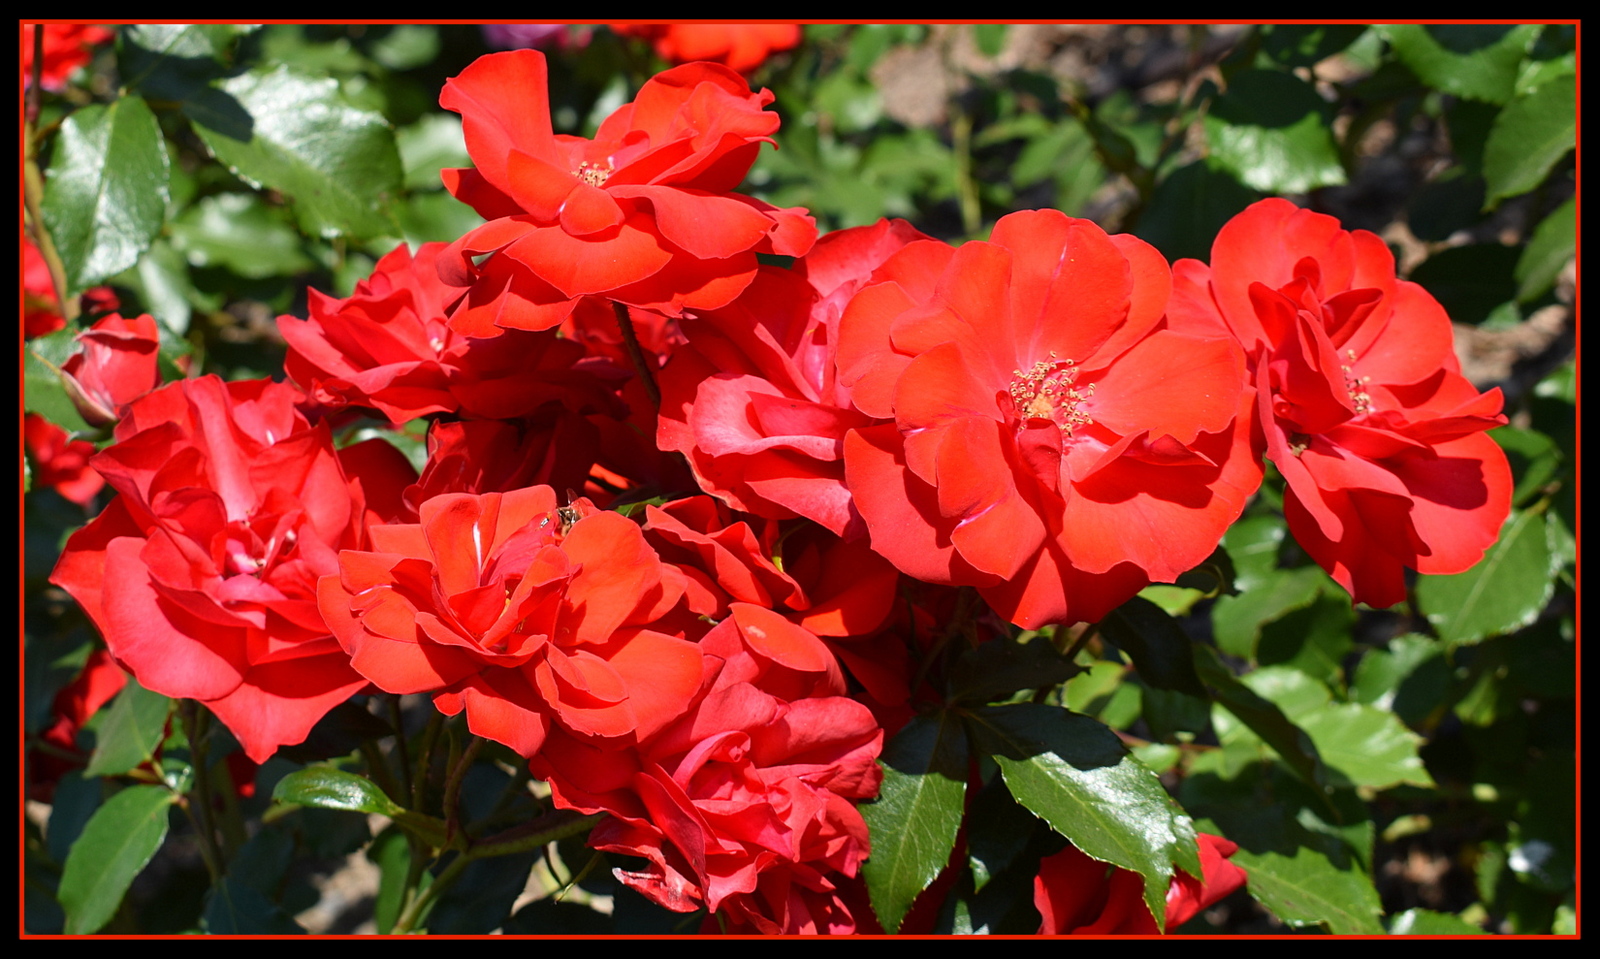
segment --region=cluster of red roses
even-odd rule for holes
[[[870,844],[855,802],[876,794],[880,744],[912,714],[910,651],[948,617],[957,587],[973,587],[1000,617],[1027,628],[1099,618],[1152,582],[1169,581],[1206,558],[1260,483],[1265,454],[1287,478],[1286,510],[1296,538],[1361,601],[1396,602],[1405,568],[1456,572],[1481,556],[1510,507],[1507,462],[1482,431],[1501,422],[1498,395],[1481,396],[1457,373],[1445,314],[1419,286],[1398,280],[1382,242],[1279,200],[1254,205],[1221,232],[1210,269],[1049,210],[1008,215],[987,240],[953,248],[896,221],[817,238],[811,217],[733,192],[779,121],[732,69],[697,62],[655,76],[588,139],[552,133],[541,53],[521,51],[486,56],[447,83],[440,102],[461,114],[474,169],[445,171],[447,187],[487,221],[454,243],[396,250],[345,300],[310,293],[309,319],[280,318],[291,384],[194,378],[154,390],[154,326],[115,318],[96,325],[71,373],[95,407],[116,420],[115,443],[92,462],[119,496],[69,543],[54,576],[95,619],[114,657],[151,690],[206,702],[255,761],[302,739],[333,706],[364,690],[430,694],[437,708],[526,757],[562,807],[609,814],[589,842],[646,861],[620,879],[669,909],[718,911],[735,930],[847,933],[866,923],[850,883]],[[395,423],[431,419],[421,475],[383,439],[336,447],[333,428],[364,412]],[[697,490],[628,515],[606,508],[649,491]],[[1042,876],[1040,902],[1052,930],[1072,927]],[[1212,842],[1213,893],[1238,885]],[[789,268],[761,264],[760,252],[796,258]]]

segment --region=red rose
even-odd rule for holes
[[[1267,454],[1287,481],[1284,512],[1297,542],[1360,602],[1383,608],[1403,600],[1405,568],[1432,574],[1457,573],[1475,564],[1495,539],[1510,509],[1511,477],[1505,454],[1484,432],[1506,422],[1498,389],[1481,395],[1459,372],[1449,320],[1441,306],[1418,284],[1395,279],[1393,256],[1380,238],[1365,231],[1344,231],[1333,217],[1299,209],[1283,199],[1257,202],[1225,225],[1214,243],[1211,267],[1187,259],[1176,264],[1172,315],[1226,326],[1244,344],[1250,359]]]
[[[114,313],[101,319],[76,337],[81,348],[62,365],[75,406],[86,421],[93,425],[105,425],[116,421],[122,408],[162,384],[158,365],[159,333],[155,320],[148,314],[129,319]]]
[[[376,408],[396,424],[432,413],[456,413],[491,418],[513,418],[530,414],[546,403],[563,402],[573,409],[614,407],[607,384],[590,373],[581,345],[546,334],[513,331],[489,339],[463,335],[447,325],[447,306],[461,292],[439,280],[437,266],[444,244],[424,244],[413,257],[404,243],[382,258],[371,276],[359,282],[350,297],[340,300],[309,290],[309,320],[280,316],[277,324],[290,348],[284,364],[289,376],[319,402],[336,407],[348,404]]]
[[[1039,935],[1155,935],[1160,932],[1143,898],[1143,879],[1136,873],[1098,862],[1070,845],[1061,852],[1043,859],[1034,884],[1034,901],[1043,918]],[[1226,859],[1238,850],[1237,844],[1216,836],[1201,833],[1198,837],[1203,876],[1196,878],[1180,871],[1174,876],[1167,894],[1165,928],[1171,931],[1246,884],[1246,872]]]
[[[744,80],[723,66],[700,63],[672,69],[647,81],[633,102],[621,107],[600,125],[594,140],[552,134],[543,54],[530,49],[483,56],[445,85],[440,104],[462,114],[467,148],[477,168],[444,170],[446,187],[490,221],[451,246],[448,280],[472,288],[451,322],[460,332],[491,336],[497,328],[541,330],[561,324],[583,296],[596,296],[676,316],[684,311],[726,305],[755,278],[757,252],[802,255],[815,239],[814,221],[800,210],[781,210],[733,191],[779,123],[777,115],[762,109],[773,100],[771,92],[752,93]],[[495,254],[477,267],[477,256]]]
[[[1012,214],[998,222],[991,239],[952,250],[936,243],[911,244],[884,265],[879,283],[856,294],[842,320],[838,365],[855,407],[884,423],[850,432],[845,443],[845,479],[877,550],[904,572],[926,582],[976,586],[995,610],[1023,627],[1097,619],[1153,581],[1170,581],[1208,555],[1260,481],[1242,420],[1244,360],[1236,344],[1218,332],[1175,327],[1163,317],[1171,275],[1156,250],[1130,236],[1108,236],[1094,224],[1049,211]]]
[[[743,74],[748,74],[763,63],[771,53],[793,48],[801,42],[801,27],[797,24],[744,24],[681,23],[677,24],[613,24],[610,29],[619,35],[639,37],[651,41],[657,55],[672,63],[688,63],[694,61],[715,61]]]
[[[89,505],[104,486],[104,480],[88,463],[96,453],[94,445],[88,441],[71,439],[65,430],[35,413],[26,413],[24,419],[24,446],[31,459],[31,488],[51,488],[64,498],[81,505]]]
[[[43,59],[40,67],[42,87],[51,90],[59,90],[65,87],[72,73],[91,59],[92,51],[88,48],[112,39],[113,33],[103,27],[84,24],[50,24],[42,26],[28,24],[23,27],[22,50],[22,74],[24,86],[31,84],[35,40],[34,31],[42,28],[44,32]]]
[[[881,220],[876,225],[829,233],[789,271],[767,266],[735,303],[682,324],[691,345],[676,352],[660,378],[662,402],[657,439],[662,448],[680,451],[693,468],[700,487],[738,509],[773,518],[808,517],[840,535],[858,539],[865,531],[844,482],[844,437],[851,429],[871,425],[871,419],[850,406],[849,393],[837,381],[835,364],[842,308],[883,262],[907,244],[928,239],[904,222]]]
[[[53,701],[53,721],[38,737],[48,748],[36,748],[28,754],[29,797],[49,803],[55,785],[68,771],[87,762],[88,756],[79,752],[77,740],[79,731],[99,709],[114,698],[126,684],[127,675],[104,649],[96,649],[89,657],[79,674],[72,682],[58,691]]]
[[[368,444],[335,452],[327,427],[313,428],[295,411],[296,390],[260,380],[225,383],[211,376],[174,383],[131,403],[117,428],[117,443],[94,458],[93,465],[120,494],[99,517],[71,537],[51,579],[72,594],[99,628],[112,655],[146,687],[168,696],[201,700],[229,727],[252,760],[263,761],[280,745],[299,743],[326,712],[365,686],[316,611],[316,578],[337,570],[337,550],[363,545],[367,509],[393,514],[401,485],[389,474],[410,472],[398,450],[375,456]]]
[[[397,693],[433,693],[435,705],[451,716],[466,708],[469,730],[530,756],[538,751],[553,721],[581,735],[614,739],[649,735],[677,718],[701,684],[701,655],[694,643],[647,628],[672,610],[683,594],[683,575],[660,562],[636,525],[617,513],[597,511],[583,500],[563,514],[551,489],[542,486],[505,493],[440,495],[421,504],[420,523],[372,527],[372,551],[346,550],[319,586],[320,609],[357,670],[381,689]]]
[[[882,775],[875,761],[884,737],[867,708],[844,696],[843,677],[827,648],[812,634],[768,610],[740,603],[696,647],[705,655],[707,680],[681,719],[623,750],[553,733],[532,764],[534,774],[548,779],[559,806],[613,814],[596,827],[588,842],[596,849],[643,857],[648,867],[639,871],[616,870],[618,878],[657,903],[675,911],[725,910],[735,923],[769,933],[854,931],[849,910],[837,887],[838,876],[854,876],[869,850],[866,826],[851,801],[874,797]]]

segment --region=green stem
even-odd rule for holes
[[[210,776],[206,745],[209,713],[195,700],[181,700],[180,717],[189,743],[194,772],[193,800],[184,804],[194,825],[201,852],[214,887],[220,883],[223,872],[222,860],[217,845],[215,827],[212,816]]]
[[[411,785],[411,808],[420,811],[425,809],[424,800],[432,750],[444,722],[444,715],[434,711],[423,734],[423,739],[415,763],[415,768]]]
[[[461,786],[467,771],[473,763],[485,740],[479,737],[473,736],[472,741],[453,764],[445,786],[444,807],[446,822],[446,842],[452,844],[463,832],[459,812],[459,797]],[[452,737],[452,748],[456,742]]]
[[[955,104],[956,113],[952,121],[952,136],[956,165],[956,176],[960,209],[964,231],[968,236],[976,234],[981,224],[981,210],[975,181],[972,174],[971,142],[973,121],[970,115],[961,105],[958,98]]]
[[[396,756],[402,779],[403,795],[408,796],[413,794],[412,774],[408,752],[408,744],[404,729],[404,724],[399,694],[386,694],[388,703],[391,723],[395,731],[396,743]]]
[[[473,858],[464,853],[456,856],[452,861],[434,880],[430,885],[413,899],[391,929],[392,934],[407,934],[413,932],[426,917],[427,913],[440,892],[454,882],[465,869]]]
[[[641,380],[643,386],[654,408],[659,411],[661,404],[661,394],[649,364],[640,345],[626,305],[616,301],[611,301],[622,337],[624,349]]]

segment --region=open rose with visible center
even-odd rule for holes
[[[1152,247],[1130,236],[1108,236],[1096,225],[1048,210],[1007,215],[989,240],[951,249],[937,243],[913,243],[896,254],[875,274],[881,281],[855,294],[842,320],[837,365],[855,407],[882,424],[851,430],[844,445],[846,484],[871,533],[872,546],[905,573],[931,583],[975,586],[995,610],[1023,627],[1098,619],[1153,581],[1169,581],[1206,558],[1260,481],[1260,467],[1250,454],[1242,352],[1231,338],[1214,329],[1169,323],[1164,313],[1170,284],[1168,265]]]
[[[1474,565],[1494,541],[1509,511],[1512,485],[1507,456],[1484,431],[1505,423],[1499,389],[1480,394],[1459,372],[1448,315],[1420,285],[1396,279],[1392,253],[1380,238],[1366,231],[1345,231],[1333,217],[1298,208],[1284,199],[1257,202],[1223,227],[1214,243],[1210,267],[1189,259],[1176,263],[1172,315],[1230,330],[1248,351],[1266,453],[1287,482],[1283,511],[1296,541],[1358,601],[1385,608],[1405,598],[1405,569],[1434,574],[1458,573]]]
[[[673,316],[730,303],[755,277],[758,252],[802,256],[816,239],[814,220],[800,209],[783,210],[733,191],[780,123],[776,114],[762,109],[774,100],[769,90],[755,94],[738,74],[717,64],[693,63],[658,74],[600,125],[593,140],[552,132],[545,57],[536,50],[520,50],[483,56],[445,84],[440,104],[462,115],[466,146],[476,168],[444,170],[447,189],[491,221],[452,244],[444,270],[448,281],[470,289],[451,319],[456,330],[486,337],[500,328],[543,330],[561,324],[584,296],[596,296]]]

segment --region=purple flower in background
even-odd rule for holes
[[[482,24],[482,31],[486,42],[491,48],[505,50],[526,48],[555,49],[580,48],[587,45],[593,29],[586,27],[573,28],[565,24],[503,24]]]

